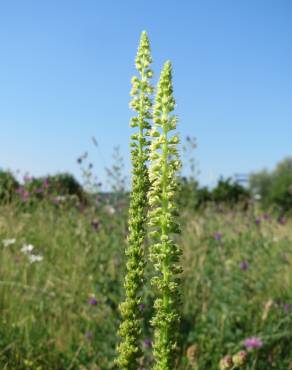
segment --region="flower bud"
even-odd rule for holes
[[[220,370],[228,370],[232,369],[233,365],[233,361],[231,356],[229,355],[227,355],[223,358],[222,358],[219,364]]]
[[[194,366],[195,365],[196,365],[198,359],[198,355],[199,353],[197,344],[194,344],[189,347],[188,346],[187,353],[187,357],[190,364]]]
[[[153,71],[152,70],[148,70],[146,73],[146,75],[148,78],[152,78],[153,76]]]
[[[139,80],[137,76],[133,76],[131,80],[131,83],[134,84],[138,84],[139,82]]]
[[[244,365],[247,361],[247,356],[248,356],[247,352],[242,350],[233,356],[232,358],[234,365],[238,367]]]

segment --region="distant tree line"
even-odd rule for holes
[[[188,207],[195,209],[199,209],[204,207],[210,203],[214,203],[218,205],[224,205],[232,207],[240,203],[246,208],[251,197],[250,190],[246,188],[229,178],[226,179],[222,178],[219,179],[217,185],[212,189],[205,186],[201,187],[200,186],[198,181],[194,179],[190,179],[186,177],[182,177],[180,180],[180,184],[179,203],[181,207]]]
[[[68,173],[62,173],[51,176],[41,177],[34,177],[24,176],[23,181],[20,183],[10,171],[6,171],[0,170],[0,203],[7,203],[18,199],[23,202],[29,203],[33,201],[40,200],[49,197],[56,202],[66,196],[73,196],[80,201],[85,201],[86,195],[80,183],[76,180],[74,176]]]
[[[250,187],[251,191],[254,196],[259,198],[264,208],[275,207],[284,213],[288,212],[292,210],[292,157],[288,157],[278,163],[274,170],[270,171],[266,170],[261,171],[250,175]]]
[[[251,174],[249,178],[249,185],[245,187],[230,178],[220,178],[215,187],[211,189],[205,186],[200,186],[199,182],[193,177],[187,177],[181,176],[180,180],[179,203],[182,208],[200,209],[211,203],[219,205],[223,204],[230,207],[242,205],[243,209],[247,208],[252,201],[259,202],[264,209],[271,209],[283,213],[292,213],[292,157],[288,157],[279,163],[273,171],[263,170]],[[0,170],[0,203],[8,203],[16,199],[27,203],[32,202],[50,197],[53,201],[57,202],[66,197],[72,197],[80,203],[85,205],[92,199],[92,195],[85,191],[81,184],[76,180],[74,176],[68,173],[63,173],[45,177],[32,178],[26,177],[22,183],[18,182],[12,172]],[[99,199],[109,201],[117,199],[116,198],[114,189],[113,192],[105,193],[99,192]],[[125,198],[127,195],[127,191],[124,189],[123,193]]]

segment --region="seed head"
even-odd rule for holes
[[[220,370],[228,370],[232,369],[233,365],[233,361],[231,356],[230,355],[226,355],[226,356],[222,358],[219,364]]]
[[[194,344],[189,347],[188,346],[187,353],[187,357],[189,362],[192,366],[196,365],[198,358],[199,352],[198,345],[196,344]]]
[[[232,360],[235,366],[239,367],[244,365],[247,361],[247,359],[248,355],[246,351],[242,350],[243,351],[240,351],[232,357]]]

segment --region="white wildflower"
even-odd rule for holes
[[[108,215],[112,215],[116,213],[116,209],[112,206],[110,205],[105,205],[103,208],[103,209]]]
[[[14,244],[16,241],[16,239],[4,239],[2,242],[4,247],[6,248],[7,247]]]
[[[43,260],[43,256],[39,255],[34,255],[32,254],[28,256],[29,260],[30,263],[39,262]]]
[[[33,251],[34,247],[33,245],[29,244],[24,244],[21,249],[21,252],[25,254],[28,254]]]
[[[55,199],[57,202],[65,202],[67,198],[65,195],[58,195],[60,196],[56,196]]]

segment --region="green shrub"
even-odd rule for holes
[[[288,157],[279,163],[274,170],[270,172],[266,170],[263,170],[257,173],[250,174],[250,188],[253,193],[260,195],[261,201],[264,208],[272,207],[284,213],[292,210],[292,157]]]
[[[238,183],[234,182],[229,178],[225,180],[221,178],[216,186],[213,190],[209,190],[206,186],[200,188],[198,181],[192,178],[182,177],[180,179],[180,183],[178,201],[181,208],[198,209],[204,207],[209,203],[212,202],[216,204],[221,204],[223,203],[231,207],[241,202],[247,202],[250,197],[250,192]]]
[[[277,205],[281,211],[286,212],[292,210],[292,157],[285,159],[277,165],[276,169],[272,172],[272,183],[271,190],[269,198],[271,204]]]
[[[200,208],[204,206],[210,202],[212,201],[212,196],[211,192],[208,188],[208,187],[205,186],[200,188],[197,191],[197,207]]]
[[[216,203],[224,203],[230,206],[232,206],[240,202],[245,201],[249,199],[249,191],[239,184],[235,182],[230,178],[228,178],[225,180],[222,178],[220,178],[216,187],[212,191],[211,196],[212,200]]]
[[[255,196],[260,196],[261,201],[266,207],[268,204],[268,200],[272,185],[272,179],[271,175],[268,171],[264,169],[256,173],[251,174],[249,178],[249,186],[252,192]]]
[[[55,193],[58,195],[76,195],[81,200],[84,196],[84,192],[82,187],[79,183],[75,178],[74,176],[68,173],[62,173],[55,175],[47,177],[49,185],[50,191],[50,192]]]
[[[10,171],[4,171],[0,170],[0,203],[4,203],[9,202],[12,200],[18,187],[19,187],[19,183],[18,182]]]

